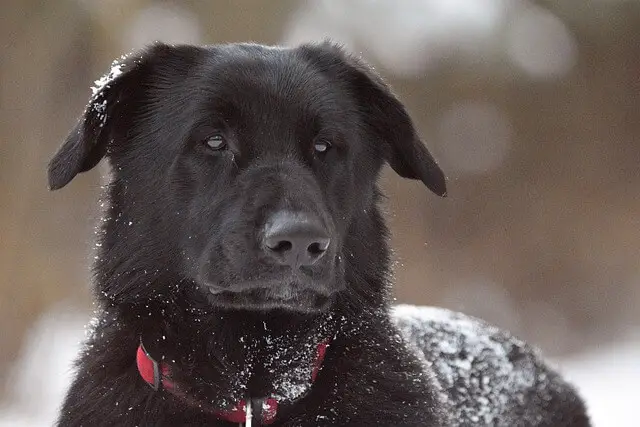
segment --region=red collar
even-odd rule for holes
[[[209,405],[203,403],[181,391],[179,387],[171,379],[171,371],[170,366],[163,362],[158,363],[148,353],[141,342],[137,350],[136,360],[139,373],[144,380],[155,390],[163,389],[178,397],[191,406],[205,408]],[[261,399],[251,399],[252,415],[257,424],[270,424],[274,422],[277,414],[278,406],[278,400],[272,397]],[[223,410],[211,409],[210,411],[223,420],[235,423],[245,423],[247,416],[246,400],[240,400],[231,410]],[[328,339],[318,344],[311,377],[311,383],[315,381],[323,362],[330,340]]]

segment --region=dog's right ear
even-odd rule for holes
[[[85,109],[84,113],[49,163],[48,170],[49,189],[56,190],[63,187],[71,181],[77,174],[92,169],[106,155],[110,128],[115,120],[116,106],[127,90],[127,86],[133,85],[139,78],[139,70],[153,50],[115,60],[112,64],[111,70],[101,78],[95,81],[95,85],[92,89],[93,95]]]
[[[139,52],[121,58],[113,62],[110,72],[94,83],[93,94],[82,116],[49,163],[48,168],[49,189],[54,190],[62,188],[67,184],[79,173],[87,171],[95,167],[108,151],[113,129],[134,105],[142,101],[139,97],[144,97],[145,87],[151,75],[158,70],[166,70],[168,65],[179,70],[185,57],[192,57],[197,48],[189,46],[173,46],[157,43]]]

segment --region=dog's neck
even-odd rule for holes
[[[326,343],[331,344],[339,330],[339,320],[333,312],[311,315],[307,314],[279,312],[262,313],[246,312],[219,312],[202,313],[196,312],[180,312],[181,321],[172,321],[169,315],[154,326],[152,322],[145,322],[141,336],[144,346],[155,360],[162,361],[171,367],[171,374],[175,381],[218,408],[225,408],[247,397],[260,398],[275,398],[280,403],[292,403],[310,391],[319,345]]]

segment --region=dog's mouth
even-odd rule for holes
[[[334,298],[334,292],[329,292],[324,289],[318,289],[292,282],[268,283],[262,282],[258,283],[239,283],[229,287],[223,288],[208,283],[203,289],[208,293],[207,297],[212,305],[227,309],[259,311],[266,311],[276,309],[299,312],[321,312],[327,310]]]

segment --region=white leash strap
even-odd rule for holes
[[[252,425],[252,404],[251,399],[247,397],[246,402],[246,407],[245,405],[246,411],[246,420],[244,426],[245,427],[251,427]],[[242,427],[242,423],[239,425]]]

